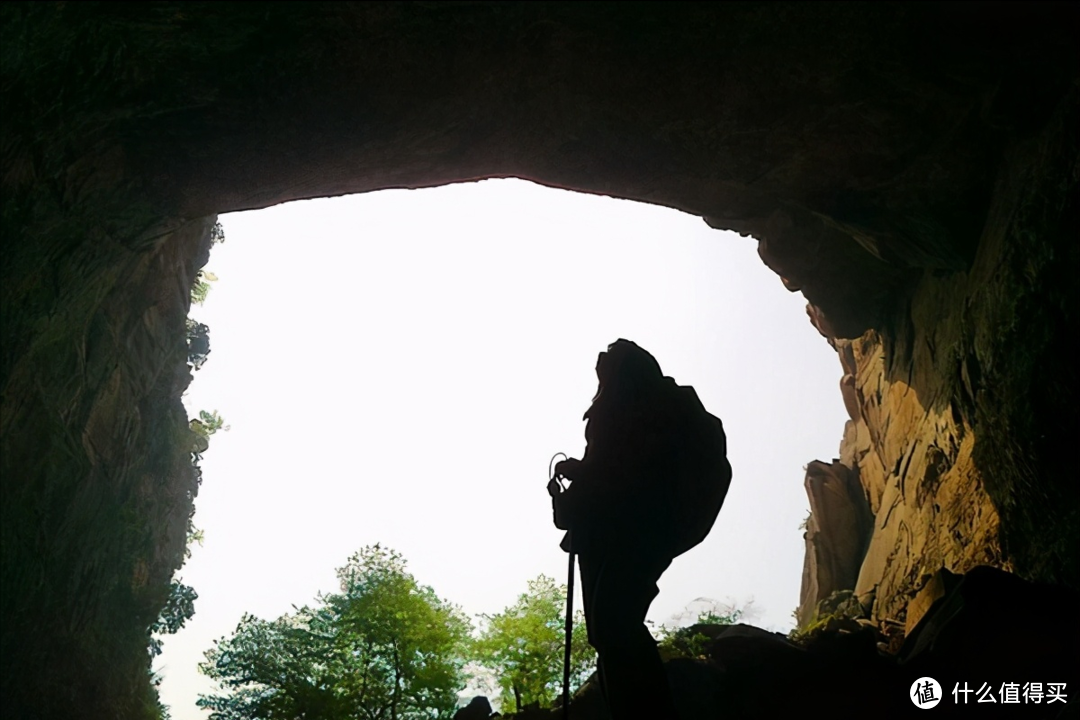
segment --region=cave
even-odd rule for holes
[[[837,461],[807,467],[811,507],[801,617],[838,589],[867,597],[873,619],[911,626],[915,599],[941,569],[960,574],[988,564],[1035,583],[1077,588],[1080,508],[1070,454],[1078,383],[1068,339],[1076,334],[1078,46],[1075,6],[1067,3],[809,4],[193,3],[43,3],[3,6],[3,234],[0,450],[2,454],[3,698],[11,717],[138,717],[146,709],[146,628],[157,617],[182,554],[198,482],[181,395],[191,379],[185,325],[192,282],[208,256],[215,215],[302,199],[502,177],[668,206],[757,239],[762,261],[807,300],[808,319],[835,348],[846,372],[840,388],[850,415]]]

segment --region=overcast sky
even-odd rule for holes
[[[549,189],[522,181],[500,180],[415,191],[391,191],[291,204],[221,217],[227,240],[214,248],[207,269],[219,276],[204,306],[193,306],[192,317],[209,325],[212,351],[184,399],[190,412],[217,409],[232,429],[215,435],[201,465],[205,474],[194,521],[206,536],[179,575],[199,593],[195,616],[179,635],[167,637],[156,670],[164,677],[160,693],[175,720],[204,719],[194,700],[213,686],[196,668],[214,639],[230,634],[245,611],[270,620],[337,588],[333,571],[364,545],[379,542],[402,553],[416,578],[471,614],[500,612],[541,572],[565,582],[566,564],[545,489],[549,459],[557,450],[579,457],[584,447],[582,415],[596,390],[596,354],[622,336],[652,352],[666,374],[695,387],[706,408],[724,421],[734,478],[725,504],[709,539],[675,561],[662,579],[649,619],[668,624],[698,597],[752,607],[755,624],[786,632],[798,599],[804,548],[800,526],[808,511],[802,481],[806,462],[835,457],[846,417],[838,388],[841,369],[835,353],[806,320],[802,295],[789,293],[757,257],[755,240],[709,229],[700,218],[656,206]]]

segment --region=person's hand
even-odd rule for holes
[[[554,478],[549,481],[547,487],[547,491],[551,497],[556,497],[563,491],[563,487],[560,482],[558,478]]]
[[[568,458],[558,462],[554,467],[555,478],[565,477],[573,481],[581,468],[582,461],[574,458]]]

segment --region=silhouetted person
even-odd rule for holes
[[[600,387],[585,417],[587,446],[582,460],[568,459],[556,464],[555,473],[572,481],[564,492],[556,479],[549,483],[558,527],[568,530],[561,547],[578,554],[589,642],[598,652],[598,674],[613,720],[645,718],[667,720],[677,717],[656,643],[644,623],[649,606],[658,592],[657,581],[675,557],[701,542],[711,529],[727,491],[732,473],[726,457],[726,440],[720,420],[707,413],[692,387],[682,387],[663,375],[656,359],[637,345],[621,338],[599,355],[596,370]]]

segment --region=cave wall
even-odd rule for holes
[[[182,553],[196,483],[180,395],[189,380],[183,324],[194,274],[204,261],[213,214],[311,197],[511,175],[558,187],[667,205],[756,238],[763,261],[809,302],[810,320],[837,349],[848,377],[842,389],[852,419],[836,462],[815,465],[806,591],[815,597],[847,584],[874,597],[874,616],[898,621],[911,594],[941,565],[957,571],[987,561],[1032,577],[1077,586],[1078,508],[1070,451],[1077,383],[1065,344],[1076,334],[1077,48],[1075,8],[1067,4],[859,4],[757,3],[625,5],[541,3],[86,3],[5,4],[1,7],[3,267],[0,278],[3,615],[3,698],[17,716],[138,716],[146,701],[144,640]],[[840,483],[840,504],[825,497]]]
[[[834,514],[822,533],[819,519],[811,517],[799,617],[804,625],[812,619],[816,604],[838,590],[854,590],[876,619],[904,624],[907,604],[940,567],[960,574],[981,563],[1021,571],[1028,577],[1076,585],[1078,570],[1073,548],[1080,547],[1075,485],[1068,467],[1068,450],[1076,429],[1071,404],[1076,372],[1066,347],[1076,322],[1076,291],[1069,269],[1079,267],[1077,204],[1076,91],[1067,95],[1047,125],[1010,148],[998,179],[972,268],[964,273],[926,273],[881,327],[854,339],[832,339],[844,371],[840,387],[849,415],[838,459],[824,484],[817,464],[808,468],[807,489],[814,515]],[[865,503],[830,501],[847,471],[858,477]],[[865,506],[875,519],[861,546],[844,533],[861,526]],[[858,563],[858,580],[822,568],[821,558],[846,567]]]
[[[191,460],[193,443],[181,397],[191,380],[185,331],[192,280],[208,255],[212,217],[134,236],[113,235],[103,226],[87,231],[77,223],[75,249],[57,248],[43,254],[38,274],[25,277],[55,292],[28,350],[14,362],[5,380],[0,429],[3,480],[2,543],[3,580],[0,672],[5,677],[3,699],[6,717],[137,717],[154,704],[147,682],[147,629],[164,605],[172,575],[184,559],[186,534],[200,477]],[[8,306],[5,316],[33,312],[34,306]],[[66,231],[52,238],[72,240]]]
[[[923,398],[907,378],[889,377],[885,347],[877,330],[856,339],[836,341],[845,368],[842,389],[852,418],[845,426],[839,459],[831,465],[823,488],[808,467],[807,488],[812,513],[806,536],[808,558],[798,617],[802,626],[813,622],[816,605],[836,591],[853,590],[874,621],[902,628],[908,603],[941,566],[959,574],[981,564],[1007,567],[998,537],[999,517],[973,459],[975,436],[971,427],[934,397]],[[827,563],[844,566],[845,572],[825,573],[818,567]],[[842,487],[844,504],[830,501]]]
[[[874,518],[873,529],[854,589],[861,599],[872,593],[874,618],[902,622],[908,601],[941,566],[960,574],[979,564],[1003,565],[1003,557],[998,540],[999,518],[972,458],[975,436],[970,427],[937,398],[920,398],[920,390],[901,379],[890,379],[884,371],[885,353],[880,337],[872,331],[862,338],[843,344],[841,352],[852,359],[860,418],[846,429],[840,454],[856,468]]]

